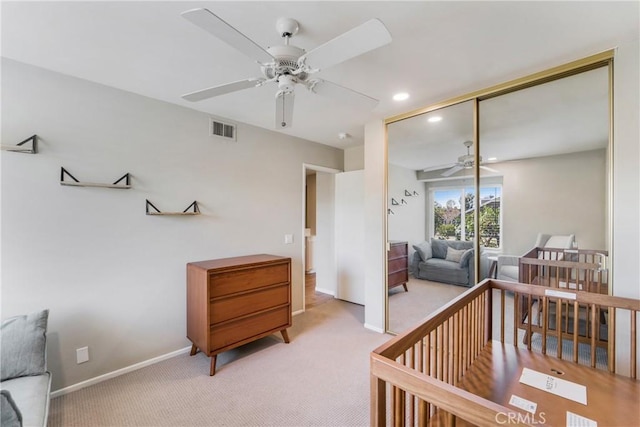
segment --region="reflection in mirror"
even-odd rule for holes
[[[480,208],[481,243],[497,234],[498,247],[492,272],[498,279],[529,282],[528,278],[519,278],[517,259],[534,248],[547,246],[579,250],[582,258],[583,251],[606,254],[608,246],[607,209],[609,124],[608,67],[596,69],[479,102],[481,158],[493,169],[498,170],[502,178],[501,191],[496,203],[502,217],[502,226],[496,234],[488,218],[492,213],[491,208]],[[492,177],[481,175],[481,186],[490,186]],[[549,241],[546,236],[556,236]]]
[[[387,128],[388,140],[388,238],[391,243],[388,266],[388,330],[396,332],[404,331],[466,290],[470,283],[475,283],[473,276],[473,261],[469,262],[473,233],[466,224],[473,221],[473,213],[466,208],[474,185],[473,164],[474,148],[466,142],[473,140],[473,101],[453,105],[389,124]],[[399,286],[403,276],[402,269],[408,267],[410,271],[406,288]],[[401,249],[406,244],[407,254],[403,257]],[[438,241],[432,246],[432,238]]]
[[[406,255],[401,250],[389,251],[388,330],[394,332],[404,331],[477,282],[489,276],[504,280],[520,281],[518,261],[526,254],[530,256],[535,247],[563,248],[561,259],[601,266],[590,272],[597,274],[598,292],[609,292],[606,255],[610,246],[608,207],[610,182],[609,115],[609,69],[606,66],[479,101],[479,158],[475,159],[473,141],[473,101],[464,102],[388,124],[388,240],[400,242],[396,247],[406,247]],[[468,251],[476,237],[473,214],[478,209],[480,255],[478,281],[474,275],[474,258]],[[401,266],[408,261],[410,271],[406,293],[402,283]],[[479,194],[476,198],[474,178],[476,162],[480,173]],[[428,121],[433,116],[442,117],[439,121]],[[584,269],[578,282],[586,277]]]

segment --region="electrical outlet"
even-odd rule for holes
[[[287,244],[293,244],[293,235],[291,234],[285,234],[284,239],[284,243]]]
[[[84,347],[76,349],[77,364],[79,364],[90,361],[89,360],[89,356],[88,347]]]

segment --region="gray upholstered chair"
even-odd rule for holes
[[[500,280],[519,282],[519,260],[520,256],[510,255],[499,255],[497,262],[497,279]],[[539,233],[534,248],[547,248],[570,249],[572,248],[575,241],[575,234],[565,235],[550,235]]]

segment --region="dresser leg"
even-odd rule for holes
[[[281,332],[283,339],[285,343],[289,343],[290,342],[287,330],[286,329],[282,329]]]
[[[405,282],[403,285],[405,292],[408,292],[407,284]]]
[[[197,346],[194,344],[193,343],[191,349],[190,354],[191,356],[195,355],[197,352]]]
[[[214,356],[211,356],[210,375],[211,376],[215,376],[216,362],[217,355],[213,355]]]

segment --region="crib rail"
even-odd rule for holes
[[[495,425],[499,415],[508,413],[513,410],[470,393],[457,386],[488,343],[493,340],[516,346],[523,346],[517,336],[508,334],[507,328],[517,331],[517,309],[511,315],[507,309],[507,300],[512,295],[524,297],[526,301],[541,300],[543,313],[547,314],[552,302],[559,308],[567,306],[575,310],[588,306],[591,314],[604,308],[608,311],[608,371],[615,372],[615,319],[619,312],[630,319],[630,377],[636,378],[636,335],[640,301],[594,293],[554,290],[539,286],[493,280],[485,280],[434,313],[422,323],[384,344],[371,353],[371,426],[475,425]],[[543,335],[541,353],[562,358],[562,345],[558,345],[557,354],[551,354],[545,344],[547,337],[553,334],[561,344],[566,338],[562,328],[550,331],[546,322],[542,329]],[[575,340],[570,361],[582,363],[577,356],[578,346]],[[510,424],[528,425],[526,419],[511,420]],[[590,353],[595,356],[596,342],[591,342]],[[591,327],[595,327],[596,315],[590,314]],[[596,367],[593,355],[587,364]],[[527,348],[533,352],[530,342]]]

